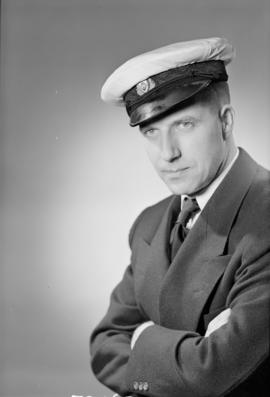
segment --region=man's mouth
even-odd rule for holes
[[[166,169],[162,170],[162,173],[169,175],[173,175],[177,176],[175,175],[180,175],[185,172],[189,169],[189,167],[185,167],[183,168],[176,168]]]

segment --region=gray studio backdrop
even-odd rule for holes
[[[0,397],[69,397],[73,395],[112,396],[112,392],[100,385],[91,373],[89,366],[88,339],[91,331],[106,309],[111,289],[120,278],[129,260],[127,237],[128,231],[136,215],[146,206],[166,196],[168,192],[149,165],[138,130],[129,128],[127,117],[122,109],[109,107],[100,101],[99,92],[104,79],[121,63],[130,57],[150,49],[176,41],[212,36],[226,36],[237,48],[237,57],[229,69],[233,103],[237,112],[235,133],[238,144],[243,146],[263,165],[270,167],[270,144],[269,125],[270,91],[269,76],[270,2],[259,0],[165,0],[3,0],[2,5],[1,22],[1,205],[0,346]]]

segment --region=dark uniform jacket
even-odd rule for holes
[[[269,348],[270,326],[270,173],[252,160],[247,153],[240,149],[240,155],[227,175],[208,202],[171,263],[169,259],[169,238],[173,214],[180,205],[180,196],[172,196],[147,209],[138,217],[131,230],[130,239],[132,258],[122,280],[112,293],[110,306],[104,318],[94,331],[91,338],[92,368],[98,379],[108,387],[121,395],[142,395],[154,397],[210,397],[214,396],[255,397],[267,397],[270,391],[270,369]],[[226,308],[231,308],[231,313],[228,322],[206,338],[204,334],[210,321]],[[130,343],[133,332],[137,326],[150,319],[156,324],[143,331],[131,352]]]

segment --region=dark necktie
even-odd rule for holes
[[[198,204],[196,199],[192,199],[188,197],[185,197],[182,207],[174,226],[172,229],[170,237],[171,251],[171,259],[173,259],[180,246],[184,240],[189,230],[186,226],[188,222],[196,213],[200,211]]]

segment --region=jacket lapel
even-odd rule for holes
[[[223,273],[230,257],[224,254],[225,246],[235,217],[251,183],[256,167],[254,161],[242,150],[237,160],[232,168],[216,191],[212,196],[185,240],[164,277],[160,294],[159,308],[160,312],[160,324],[170,328],[195,331],[203,308],[210,294]]]
[[[137,281],[137,295],[142,303],[145,311],[151,314],[151,318],[157,323],[159,323],[159,299],[160,289],[165,275],[168,270],[170,264],[168,248],[169,248],[169,239],[172,217],[179,212],[181,201],[180,196],[173,196],[166,210],[162,216],[161,221],[151,241],[147,242],[142,237],[138,240],[135,254],[136,256],[135,278]]]

